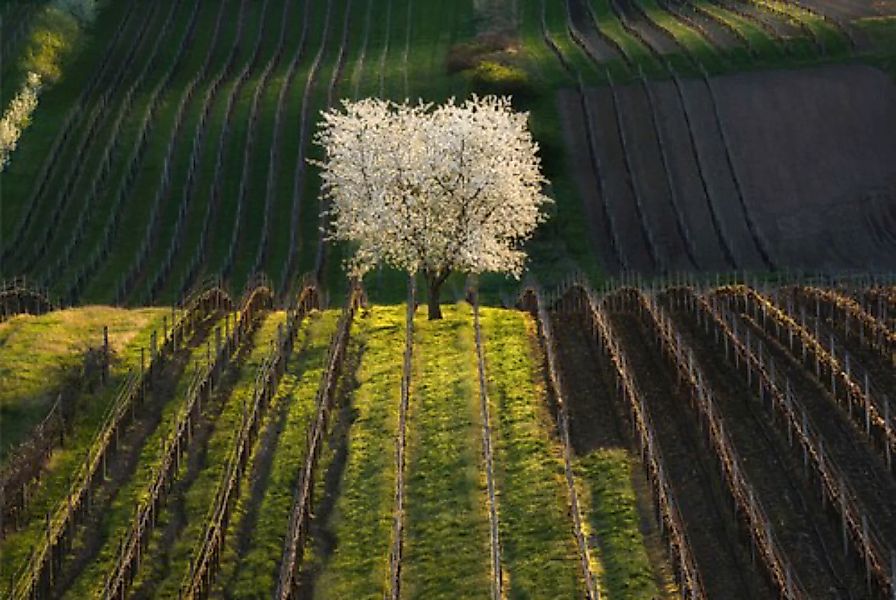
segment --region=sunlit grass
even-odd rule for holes
[[[188,386],[197,367],[207,364],[209,348],[206,344],[199,344],[189,352],[188,365],[176,382],[173,394],[166,400],[161,412],[159,424],[147,438],[139,452],[136,470],[105,507],[97,526],[102,545],[94,560],[80,572],[65,596],[71,598],[94,597],[101,594],[102,587],[115,562],[119,550],[118,544],[130,525],[137,506],[148,497],[148,487],[161,460],[162,442],[169,437],[183,408]],[[214,346],[215,330],[220,328],[223,337],[225,326],[225,318],[220,318],[214,323],[208,338]],[[231,324],[235,320],[231,314]]]
[[[251,485],[245,485],[238,504],[232,516],[214,595],[232,598],[253,598],[270,596],[276,586],[278,570],[298,476],[304,460],[308,427],[314,414],[314,400],[325,364],[327,351],[340,311],[329,310],[311,317],[305,335],[279,385],[272,413],[284,402],[288,403],[287,414],[272,461],[271,470],[261,498],[252,499],[246,495]],[[256,520],[249,529],[251,537],[247,540],[238,539],[236,533],[250,501],[258,502]]]
[[[488,596],[490,586],[489,541],[486,489],[482,458],[481,425],[478,406],[477,377],[471,311],[469,305],[443,306],[444,321],[425,321],[425,310],[418,311],[415,326],[414,368],[412,378],[408,425],[406,541],[402,572],[402,596],[408,598],[467,598]]]
[[[335,551],[324,565],[314,588],[316,598],[380,598],[387,588],[395,483],[395,443],[398,421],[404,340],[405,306],[375,306],[365,315],[356,320],[352,334],[353,342],[364,348],[357,376],[358,385],[351,398],[352,423],[348,433],[348,455],[336,505],[328,527],[335,537]]]
[[[546,391],[534,351],[534,323],[528,314],[512,310],[482,309],[481,315],[495,451],[494,461],[499,497],[500,529],[505,571],[508,575],[508,596],[512,598],[581,597],[584,592],[584,584],[569,513],[561,445],[555,433],[555,426],[547,406]]]
[[[71,389],[77,385],[75,375],[83,366],[86,351],[90,348],[103,348],[103,326],[108,326],[112,365],[110,384],[93,392],[84,392],[83,401],[102,408],[128,369],[139,366],[139,347],[148,348],[151,331],[156,328],[161,336],[162,318],[170,312],[163,309],[146,309],[130,310],[92,306],[51,312],[40,316],[20,315],[0,324],[0,451],[0,463],[5,458],[9,450],[17,445],[45,415],[64,385]]]
[[[266,357],[270,355],[278,330],[285,320],[285,312],[279,311],[265,316],[253,336],[252,347],[245,361],[233,375],[235,383],[226,398],[221,399],[223,405],[213,421],[211,433],[204,448],[200,470],[178,501],[182,502],[180,509],[175,509],[170,498],[165,509],[161,511],[144,556],[143,567],[137,574],[133,586],[134,594],[151,593],[159,597],[176,597],[182,582],[188,572],[194,549],[203,534],[221,476],[225,469],[242,422],[243,411],[251,404],[257,371]],[[180,529],[172,539],[165,539],[165,529],[172,521],[176,523],[183,518]],[[205,411],[217,412],[214,400],[202,406]],[[178,477],[182,477],[188,469],[186,459],[182,463]],[[164,561],[159,560],[160,554],[166,556]]]

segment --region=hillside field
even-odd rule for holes
[[[896,593],[896,5],[889,0],[0,0],[0,464],[0,598],[440,599],[482,598],[894,600]],[[344,265],[352,247],[329,241],[315,138],[322,111],[350,98],[440,101],[475,94],[511,94],[514,108],[526,111],[553,205],[531,241],[522,281],[499,274],[452,274],[443,288],[443,319],[428,321],[424,281],[384,266],[350,281]]]

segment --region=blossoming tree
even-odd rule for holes
[[[443,105],[396,103],[375,99],[343,103],[343,108],[326,111],[315,141],[325,149],[325,160],[314,163],[322,168],[323,194],[328,203],[329,238],[351,242],[353,253],[348,264],[353,274],[360,276],[378,264],[387,264],[413,274],[422,273],[429,287],[429,319],[440,319],[439,290],[451,273],[506,272],[519,277],[527,257],[521,246],[545,218],[542,209],[550,200],[541,192],[546,181],[541,173],[537,147],[527,127],[527,114],[514,112],[509,99],[489,96],[456,103],[452,100]]]

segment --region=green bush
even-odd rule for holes
[[[485,94],[523,96],[528,95],[531,90],[531,83],[527,72],[518,67],[493,61],[481,61],[472,72],[472,80],[475,91]]]

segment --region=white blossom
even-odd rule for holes
[[[20,90],[12,100],[0,120],[0,173],[4,170],[9,162],[11,154],[15,149],[22,132],[30,122],[31,116],[38,104],[38,97],[41,87],[41,80],[38,74],[29,72]]]
[[[314,140],[325,149],[325,160],[314,163],[322,168],[323,196],[329,201],[330,239],[350,241],[355,249],[348,267],[359,276],[381,262],[412,273],[423,271],[433,291],[452,272],[506,272],[519,277],[527,257],[521,246],[545,218],[541,210],[550,200],[541,192],[547,180],[541,175],[538,148],[527,127],[528,114],[513,112],[509,98],[488,97],[457,103],[452,99],[442,106],[400,104],[374,99],[343,103],[343,109],[323,112],[323,123]]]

